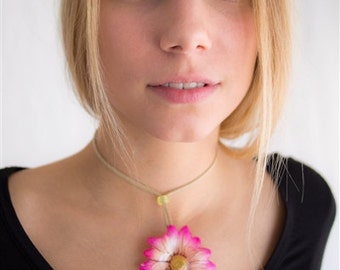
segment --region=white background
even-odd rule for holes
[[[2,0],[2,4],[1,75],[1,122],[0,167],[15,165],[32,167],[59,159],[71,154],[82,148],[91,139],[96,124],[81,108],[74,97],[65,73],[65,66],[58,34],[58,0]],[[338,184],[339,172],[339,124],[338,120],[339,102],[339,53],[339,0],[318,1],[314,0],[298,0],[296,4],[297,10],[294,23],[295,43],[294,69],[290,95],[282,120],[273,139],[272,149],[301,160],[318,170],[327,180],[338,200],[339,188]],[[338,219],[334,226],[327,246],[322,269],[327,270],[339,269],[339,234]]]

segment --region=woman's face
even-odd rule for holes
[[[241,102],[251,83],[257,52],[255,26],[252,8],[248,0],[101,0],[99,36],[100,53],[104,70],[104,81],[110,101],[115,110],[131,132],[135,132],[141,135],[145,132],[150,135],[159,139],[168,141],[193,142],[204,138],[218,129],[221,122],[231,114]]]

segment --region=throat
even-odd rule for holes
[[[93,141],[93,147],[97,157],[106,168],[117,176],[124,181],[136,188],[142,191],[151,195],[155,196],[157,203],[161,206],[164,213],[165,223],[168,226],[172,224],[171,218],[169,214],[168,208],[169,198],[172,194],[178,193],[188,188],[193,185],[200,180],[203,179],[206,174],[212,169],[216,162],[217,158],[217,150],[213,159],[207,168],[195,177],[189,181],[183,184],[169,190],[165,192],[162,192],[126,174],[115,167],[111,164],[105,158],[99,150],[95,138]]]

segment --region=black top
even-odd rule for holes
[[[279,171],[281,173],[274,172],[275,166],[278,155],[273,155],[269,158],[267,169],[277,183],[281,195],[285,203],[286,211],[286,217],[283,231],[279,241],[272,255],[264,270],[313,270],[320,269],[323,254],[326,242],[335,217],[335,202],[331,192],[328,186],[322,177],[310,168],[290,158],[284,159]],[[12,167],[0,170],[0,269],[12,270],[41,269],[43,270],[52,268],[35,247],[25,232],[17,217],[10,198],[8,188],[8,179],[11,174],[21,169]]]

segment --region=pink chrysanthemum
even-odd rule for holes
[[[158,238],[152,237],[147,240],[151,247],[150,249],[145,250],[144,255],[149,259],[140,266],[139,270],[211,270],[215,270],[216,268],[215,264],[208,260],[212,252],[209,249],[200,247],[201,242],[199,238],[192,236],[187,226],[178,231],[174,225],[170,225],[167,232],[162,237]]]

